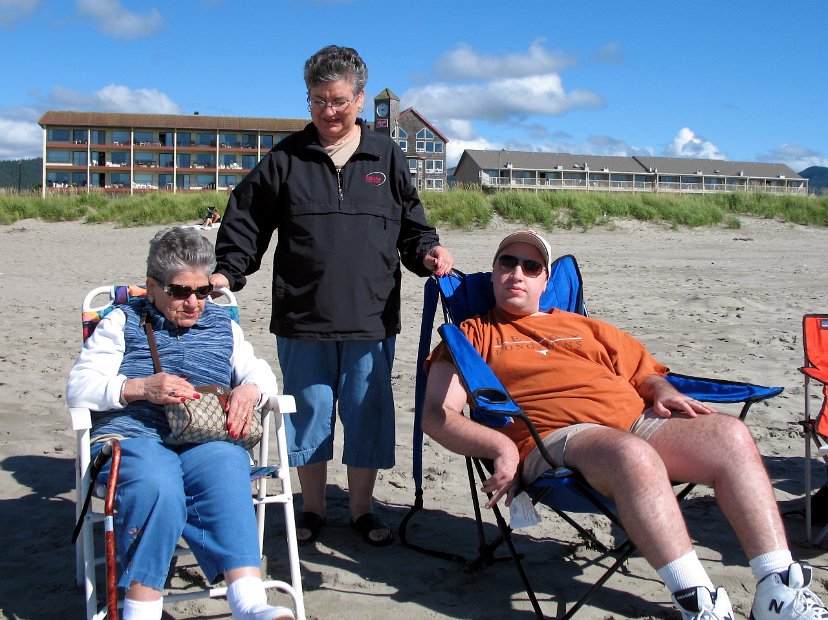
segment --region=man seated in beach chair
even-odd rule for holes
[[[828,618],[828,610],[810,589],[811,566],[793,560],[768,475],[747,427],[737,418],[722,414],[678,392],[663,377],[669,369],[655,360],[638,340],[605,322],[558,310],[539,312],[539,301],[550,274],[550,249],[547,241],[531,230],[510,234],[500,244],[494,257],[492,279],[496,305],[488,314],[462,322],[461,329],[535,425],[557,466],[567,466],[580,472],[589,484],[615,502],[622,524],[646,560],[656,569],[684,618],[734,618],[726,590],[714,586],[695,553],[670,481],[696,482],[714,487],[719,504],[748,556],[757,586],[750,617],[757,619]],[[527,484],[549,468],[522,424],[511,424],[500,432],[477,423],[461,414],[468,398],[447,349],[441,343],[431,355],[422,429],[450,451],[494,461],[494,473],[483,483],[482,491],[492,494],[488,508],[504,497],[508,506],[521,480]]]

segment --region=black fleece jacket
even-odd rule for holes
[[[428,250],[440,243],[435,229],[427,224],[422,204],[412,182],[404,154],[389,137],[369,130],[362,120],[361,144],[339,173],[319,142],[313,124],[279,142],[232,192],[217,238],[217,272],[226,275],[234,292],[246,284],[245,276],[257,271],[275,230],[277,235],[273,269],[271,332],[281,337],[318,340],[374,340],[392,336],[400,332],[400,263],[421,277],[430,275],[422,261]]]

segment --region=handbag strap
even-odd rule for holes
[[[156,373],[161,373],[163,371],[157,349],[151,320],[148,320],[148,315],[145,309],[142,314],[141,321],[147,336],[153,361],[154,368]]]

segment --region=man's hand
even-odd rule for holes
[[[484,481],[481,490],[492,496],[486,504],[486,508],[491,508],[505,495],[505,506],[508,507],[516,493],[519,482],[519,473],[518,469],[519,463],[518,452],[516,446],[510,442],[513,449],[497,457],[494,461],[495,470],[492,476]]]
[[[652,402],[653,412],[660,417],[670,418],[675,410],[683,413],[690,417],[696,417],[700,414],[706,414],[717,413],[717,410],[676,390],[673,386],[662,377],[654,375],[645,380],[642,384],[639,393],[642,397]]]

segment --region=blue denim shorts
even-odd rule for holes
[[[395,337],[372,341],[319,341],[278,338],[276,343],[283,380],[283,392],[295,397],[298,411],[285,417],[290,466],[298,466],[333,460],[334,433],[337,411],[343,427],[343,447],[342,462],[348,466],[379,469],[393,468],[395,461],[395,409],[391,383],[391,375],[395,350]]]

